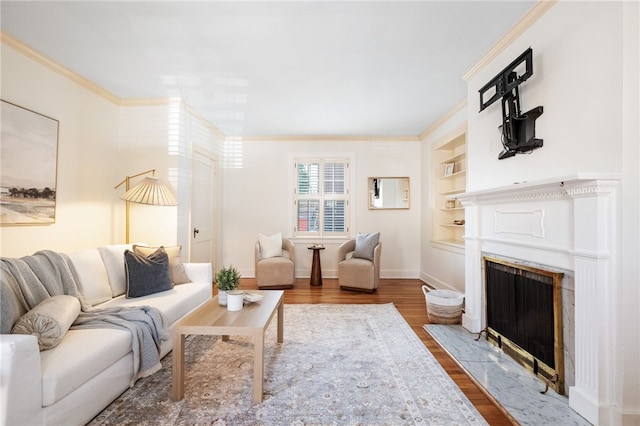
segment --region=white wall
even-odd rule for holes
[[[177,178],[178,158],[174,151],[168,148],[173,144],[179,144],[180,140],[169,132],[168,125],[171,112],[178,114],[167,105],[139,106],[124,107],[120,108],[119,139],[117,147],[118,163],[113,169],[118,172],[115,181],[152,169],[157,169],[154,175],[177,190],[179,182]],[[136,204],[131,203],[130,208],[130,239],[131,243],[142,242],[155,246],[175,244],[177,239],[177,206],[162,207]],[[114,207],[115,234],[112,241],[124,242],[124,223],[125,217],[124,202],[115,202]],[[122,187],[114,191],[117,197],[122,196],[126,190]],[[143,177],[132,179],[131,186],[135,186]]]
[[[284,236],[291,237],[293,230],[293,158],[297,156],[318,155],[343,155],[352,157],[351,183],[352,199],[351,209],[355,209],[355,221],[350,224],[350,234],[380,231],[383,245],[381,272],[382,277],[418,277],[419,270],[421,190],[420,175],[420,146],[418,142],[382,141],[242,141],[242,166],[238,168],[224,168],[223,230],[223,264],[234,264],[244,277],[254,276],[254,246],[259,232],[267,235],[281,231]],[[411,194],[411,208],[407,210],[369,210],[367,202],[367,178],[374,176],[410,176]],[[337,277],[337,247],[344,239],[296,238],[296,277],[309,277],[311,265],[311,252],[306,247],[312,242],[323,243],[326,247],[321,256],[323,277]]]
[[[617,319],[621,325],[622,340],[617,347],[615,363],[626,367],[617,370],[616,385],[616,402],[620,402],[624,424],[640,424],[640,369],[634,367],[640,357],[640,312],[640,285],[638,285],[640,274],[640,198],[640,97],[640,2],[625,2],[623,6],[623,36],[622,83],[623,87],[622,106],[622,168],[623,172],[621,230],[621,280],[623,291],[620,298],[621,304]]]
[[[432,163],[432,158],[434,146],[442,143],[442,139],[467,120],[467,108],[462,108],[426,136],[421,143],[421,157],[422,169],[421,180],[422,186],[421,223],[422,234],[421,243],[421,268],[420,279],[437,288],[444,288],[464,293],[465,289],[464,254],[464,249],[444,244],[433,242],[435,203]]]
[[[44,248],[68,252],[111,242],[114,234],[113,212],[116,195],[113,186],[118,182],[119,174],[112,171],[119,161],[115,147],[118,141],[118,107],[112,103],[2,44],[1,49],[1,99],[59,120],[56,223],[52,225],[42,226],[6,226],[1,228],[1,256],[24,256]]]
[[[610,355],[616,373],[606,394],[614,396],[611,400],[597,401],[598,422],[602,424],[638,424],[640,417],[640,378],[636,362],[640,357],[640,339],[638,306],[640,302],[638,279],[640,274],[638,256],[640,211],[639,206],[639,106],[639,7],[637,2],[582,2],[560,1],[503,52],[468,80],[469,119],[468,124],[468,191],[509,185],[514,182],[539,180],[585,172],[621,173],[622,196],[616,241],[616,281],[599,283],[615,289],[613,300],[603,300],[610,312],[616,312],[614,329],[606,331],[613,334],[614,347],[602,349]],[[528,47],[533,49],[534,75],[519,87],[523,112],[542,104],[545,113],[536,121],[536,136],[544,140],[544,146],[530,154],[502,160],[496,160],[501,148],[497,126],[502,122],[499,102],[478,114],[478,90]],[[612,378],[601,378],[603,383]]]
[[[28,255],[44,248],[62,252],[71,252],[102,245],[125,242],[125,219],[124,202],[118,198],[124,193],[124,187],[113,189],[125,176],[156,168],[156,176],[166,181],[177,182],[178,155],[169,154],[169,106],[141,107],[120,107],[86,87],[35,61],[2,43],[1,84],[1,98],[59,121],[56,216],[55,224],[43,226],[5,226],[0,229],[0,246],[2,256],[13,257]],[[176,244],[176,207],[158,207],[131,204],[131,240],[155,244]]]
[[[545,176],[556,177],[582,172],[621,172],[622,122],[622,82],[621,78],[622,44],[621,2],[581,2],[561,1],[492,61],[468,80],[469,131],[468,136],[468,191],[507,185],[517,182],[538,180]],[[500,100],[479,113],[478,90],[529,47],[533,49],[533,76],[519,87],[522,113],[542,104],[544,112],[536,122],[536,137],[543,139],[545,145],[529,155],[523,154],[504,160],[496,159],[502,148],[498,126],[502,124]]]
[[[178,197],[178,207],[163,207],[131,204],[131,242],[139,241],[152,245],[170,245],[178,243],[183,246],[183,257],[189,260],[191,237],[191,187],[192,151],[197,150],[216,160],[220,144],[219,138],[209,125],[178,99],[152,106],[122,106],[120,113],[120,135],[118,147],[118,157],[125,159],[122,163],[127,165],[121,175],[131,175],[150,169],[156,169],[155,176],[172,186]],[[116,213],[117,229],[123,230],[124,206],[120,202],[116,207],[120,211]],[[215,196],[221,192],[221,181],[216,180]],[[122,237],[118,234],[114,236],[114,241],[120,241]],[[220,216],[215,210],[211,212],[216,219]],[[215,231],[216,238],[220,232]],[[140,182],[136,179],[132,184]]]

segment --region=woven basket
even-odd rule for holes
[[[421,286],[425,296],[426,306],[428,316],[430,323],[439,324],[459,324],[461,321],[462,310],[464,301],[464,295],[448,290],[432,290],[431,292],[427,286]]]

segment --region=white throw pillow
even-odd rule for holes
[[[262,234],[259,234],[259,239],[261,258],[265,258],[276,257],[282,256],[282,233],[277,233],[270,236],[266,236]]]
[[[125,293],[126,289],[125,262],[124,259],[124,254],[125,250],[132,250],[132,244],[119,244],[100,247],[98,249],[106,268],[113,297],[119,296]]]
[[[86,301],[93,306],[112,299],[112,290],[109,284],[109,278],[103,262],[98,250],[94,249],[91,249],[69,254],[69,256],[78,274],[82,287]]]

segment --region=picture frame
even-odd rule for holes
[[[57,179],[57,162],[59,121],[4,100],[0,100],[1,145],[0,150],[0,225],[46,225],[55,223]]]
[[[448,163],[446,164],[445,165],[444,172],[444,176],[451,176],[454,172],[454,163]]]

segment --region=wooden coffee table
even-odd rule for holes
[[[241,311],[229,312],[226,307],[219,305],[217,296],[210,300],[177,323],[173,329],[173,376],[172,399],[176,401],[181,400],[184,396],[184,344],[186,335],[221,335],[223,340],[228,340],[228,335],[244,335],[253,336],[254,346],[254,368],[253,403],[261,403],[263,398],[264,364],[264,333],[277,310],[277,343],[283,343],[283,319],[284,310],[282,290],[251,290],[251,293],[258,293],[264,297],[261,301],[245,305]]]

